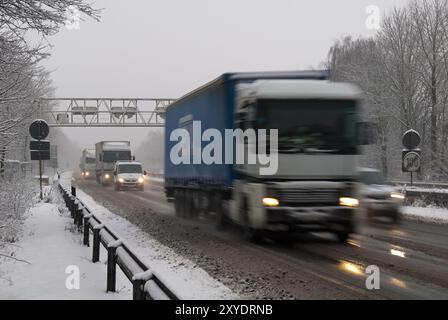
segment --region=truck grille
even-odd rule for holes
[[[323,204],[321,203],[330,204],[334,204],[338,203],[339,197],[339,190],[319,189],[312,190],[294,189],[280,189],[279,194],[280,202],[290,204],[298,203],[315,204]]]

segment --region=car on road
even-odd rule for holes
[[[358,168],[358,178],[360,183],[361,205],[366,211],[368,219],[371,220],[376,217],[388,217],[395,223],[399,222],[401,217],[400,208],[406,196],[391,185],[387,184],[381,171],[373,168]]]
[[[117,161],[114,166],[113,175],[113,181],[115,191],[132,188],[142,191],[144,190],[144,184],[145,180],[144,176],[146,176],[146,171],[144,171],[141,163],[133,161],[132,162],[126,161]]]

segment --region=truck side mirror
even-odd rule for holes
[[[114,171],[113,174],[114,175],[116,176],[117,175],[117,171]]]
[[[147,176],[145,175],[147,175],[147,171],[145,171],[147,170],[143,171],[143,175]]]
[[[135,156],[132,156],[132,160],[135,161]]]

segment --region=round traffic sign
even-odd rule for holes
[[[416,131],[412,129],[407,131],[403,134],[402,141],[402,142],[405,148],[410,149],[414,149],[419,145],[421,141],[420,134]]]
[[[43,120],[39,119],[32,122],[29,128],[29,132],[32,137],[37,140],[41,140],[46,138],[48,136],[49,132],[49,127],[47,123]]]
[[[421,164],[421,159],[420,155],[416,152],[411,151],[411,152],[406,153],[403,158],[403,165],[404,169],[407,169],[404,171],[410,172],[414,172],[419,171]]]

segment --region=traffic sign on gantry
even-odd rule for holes
[[[166,108],[176,99],[154,98],[42,98],[39,103],[39,112],[41,117],[47,119],[49,126],[60,127],[164,127],[164,116]]]

